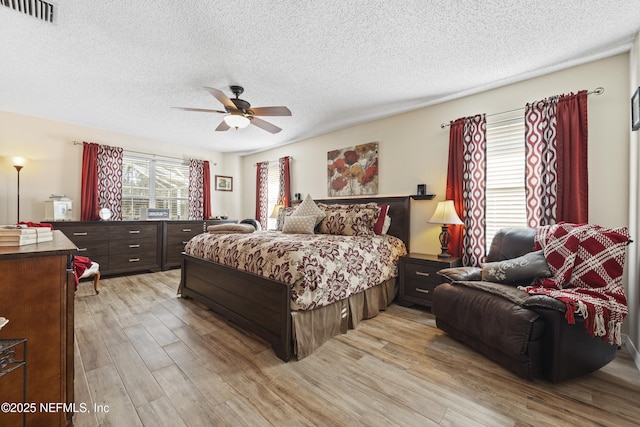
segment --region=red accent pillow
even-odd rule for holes
[[[388,203],[384,205],[380,205],[380,212],[377,220],[375,224],[374,225],[374,233],[381,236],[386,216],[387,216],[388,211],[389,207]]]

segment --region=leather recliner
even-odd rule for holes
[[[432,311],[436,319],[436,325],[450,336],[470,346],[519,376],[528,379],[543,378],[555,383],[579,376],[597,370],[615,358],[618,347],[598,337],[591,337],[585,329],[583,317],[575,314],[576,324],[569,324],[565,318],[566,305],[551,297],[540,295],[530,295],[514,286],[483,281],[476,275],[468,287],[469,280],[457,280],[437,286],[433,295]],[[486,262],[493,262],[516,258],[532,251],[534,246],[535,229],[525,228],[500,230],[494,238]]]

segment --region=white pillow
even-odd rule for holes
[[[292,215],[285,217],[283,229],[282,232],[286,234],[314,234],[314,230],[316,223],[316,215],[300,216]]]
[[[318,207],[309,194],[308,194],[302,203],[297,207],[292,216],[309,216],[313,215],[316,219],[314,226],[320,223],[326,215],[324,211]]]

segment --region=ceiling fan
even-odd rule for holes
[[[226,131],[231,128],[239,129],[247,126],[251,124],[269,132],[274,134],[280,132],[281,128],[273,124],[261,119],[255,116],[292,116],[291,112],[287,107],[283,106],[258,107],[252,108],[249,102],[238,98],[244,91],[244,87],[233,85],[229,88],[236,98],[228,98],[222,91],[213,88],[205,87],[217,100],[223,104],[225,111],[196,108],[172,107],[178,109],[186,111],[221,113],[227,115],[214,131]]]

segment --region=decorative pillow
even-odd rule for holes
[[[540,251],[531,252],[517,258],[496,262],[482,264],[482,280],[492,282],[508,284],[513,284],[530,283],[533,279],[540,278],[546,278],[551,276],[551,272],[541,249]]]
[[[296,208],[294,207],[283,207],[279,210],[278,214],[277,223],[277,229],[278,231],[282,231],[284,224],[285,218],[291,215],[295,212]]]
[[[383,225],[381,234],[384,235],[386,235],[390,227],[391,223],[391,219],[388,215],[386,216],[385,217],[384,223]]]
[[[285,217],[284,225],[282,232],[286,234],[314,234],[314,230],[316,223],[317,219],[317,215],[310,215],[304,216],[293,215]]]
[[[319,207],[326,212],[326,216],[320,223],[318,229],[321,234],[343,235],[374,235],[373,227],[380,214],[380,207],[375,203],[369,203],[367,204],[339,205],[331,205],[319,204]]]
[[[320,223],[326,215],[324,211],[318,207],[309,194],[307,195],[303,202],[296,208],[293,214],[295,216],[308,216],[312,215],[316,217],[316,221],[314,226]]]
[[[482,280],[482,269],[478,267],[454,267],[440,270],[436,273],[444,277],[451,282],[458,281],[477,281]]]
[[[220,234],[243,233],[251,233],[256,231],[255,226],[248,224],[219,224],[217,225],[212,225],[207,227],[207,231],[211,234]]]
[[[384,224],[388,214],[389,206],[388,204],[384,204],[379,206],[380,208],[380,212],[376,221],[374,225],[374,233],[378,235],[384,234],[386,234],[382,232],[383,230]]]

